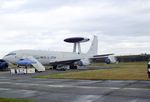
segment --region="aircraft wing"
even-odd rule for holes
[[[93,57],[97,58],[95,57],[100,58],[103,57],[101,58],[107,57],[111,55],[115,55],[112,53],[111,54],[107,54],[99,55],[94,55]]]
[[[50,62],[50,65],[56,65],[61,64],[66,65],[71,64],[77,61],[80,61],[80,59],[75,59],[71,60],[67,60],[61,61]]]
[[[115,54],[105,54],[101,55],[96,55],[91,58],[87,58],[83,59],[85,58],[81,59],[75,59],[60,61],[51,62],[48,64],[53,65],[59,65],[57,64],[67,65],[72,64],[76,62],[83,62],[81,63],[86,62],[88,61],[86,60],[85,62],[85,59],[94,60],[105,59],[105,62],[109,64],[110,63],[115,63],[116,61],[116,59],[113,55]]]

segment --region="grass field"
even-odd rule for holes
[[[7,98],[0,98],[0,102],[33,102],[28,100],[23,99],[19,99]]]
[[[149,80],[147,76],[147,62],[131,62],[129,63],[130,62],[126,63],[112,64],[108,65],[100,63],[92,64],[95,66],[109,66],[113,67],[110,69],[106,69],[92,70],[82,71],[76,72],[72,72],[60,74],[51,74],[43,76],[36,76],[36,78],[58,78],[75,79],[82,79],[99,80]]]

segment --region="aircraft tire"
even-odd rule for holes
[[[54,65],[53,68],[54,69],[56,70],[57,69],[57,65]]]
[[[77,69],[77,66],[71,65],[70,64],[70,69]]]

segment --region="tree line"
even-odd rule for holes
[[[150,60],[150,54],[141,54],[139,55],[128,55],[116,56],[117,60],[117,61],[122,62],[135,62],[142,61],[146,61]],[[101,58],[103,59],[97,59],[93,61],[95,62],[105,62],[105,59],[107,58]]]

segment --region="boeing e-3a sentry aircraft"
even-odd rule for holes
[[[98,40],[97,36],[94,36],[94,38],[90,47],[90,48],[87,53],[83,53],[69,52],[61,52],[51,51],[33,50],[19,50],[8,53],[10,54],[5,55],[3,59],[10,63],[16,64],[16,63],[22,59],[24,59],[29,60],[33,62],[32,64],[38,72],[39,71],[45,71],[45,69],[44,65],[49,65],[53,66],[54,69],[60,68],[64,68],[77,69],[77,66],[85,66],[91,64],[91,60],[93,59],[102,58],[107,58],[107,63],[114,63],[116,62],[116,58],[111,54],[103,55],[97,55],[98,45]],[[86,40],[88,39],[84,39],[82,40]],[[76,40],[75,38],[74,40]],[[76,47],[75,45],[74,47]]]

